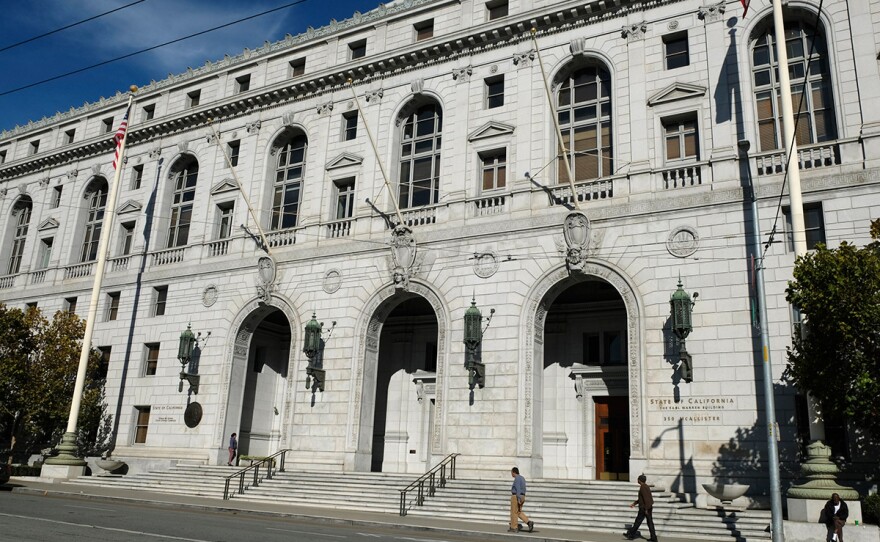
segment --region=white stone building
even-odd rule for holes
[[[696,496],[702,482],[730,477],[760,485],[766,476],[756,467],[765,451],[758,330],[754,327],[748,177],[756,182],[764,241],[777,226],[766,256],[771,343],[784,455],[790,458],[803,423],[795,393],[780,381],[793,318],[783,293],[793,265],[783,179],[769,0],[753,0],[744,20],[740,1],[658,0],[405,0],[147,85],[138,91],[114,221],[94,343],[109,353],[107,396],[117,427],[115,455],[135,464],[190,459],[224,463],[229,433],[239,433],[242,453],[262,456],[288,447],[301,468],[419,473],[457,451],[459,476],[494,476],[516,464],[531,478],[627,479],[643,472],[676,491]],[[113,157],[112,136],[128,97],[121,95],[0,133],[0,302],[86,314]],[[789,0],[786,10],[792,81],[805,100],[798,130],[808,241],[864,243],[880,202],[880,90],[877,61],[880,2],[813,1]],[[572,201],[540,66],[545,71],[571,160],[579,204],[590,222],[588,237],[567,265],[563,224]],[[699,292],[687,347],[693,358],[693,383],[682,381],[669,323],[669,300],[680,278],[687,292]],[[473,299],[490,322],[482,339],[485,387],[469,387],[462,320]],[[314,313],[324,324],[324,391],[307,387],[303,329]],[[198,355],[189,371],[201,375],[197,394],[179,390],[178,336],[189,324],[200,334]],[[391,255],[396,201],[415,242],[415,255],[404,262]],[[193,428],[184,423],[184,408],[198,401],[204,414]],[[271,261],[261,246],[259,229],[265,230]],[[739,155],[739,140],[750,141],[749,154]]]

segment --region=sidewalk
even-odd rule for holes
[[[540,523],[540,517],[535,517],[535,532],[507,533],[507,524],[483,523],[476,521],[462,521],[446,518],[431,518],[411,515],[403,516],[388,514],[298,506],[219,499],[144,491],[138,491],[63,483],[51,483],[33,478],[13,477],[8,483],[14,493],[65,495],[91,499],[172,507],[221,512],[239,512],[353,526],[368,526],[428,532],[458,536],[490,535],[512,539],[527,537],[529,541],[546,542],[617,542],[624,540],[622,532],[618,534],[557,529]],[[671,538],[658,533],[658,537],[665,542],[693,542],[693,539]]]

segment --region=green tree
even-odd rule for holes
[[[806,325],[795,330],[792,345],[789,349],[786,375],[800,390],[811,393],[825,414],[847,420],[856,427],[869,431],[875,438],[880,436],[880,346],[880,219],[871,223],[872,242],[863,248],[844,242],[834,250],[821,245],[814,251],[797,259],[793,278],[786,291],[786,300],[800,309],[806,317]]]
[[[26,459],[30,454],[57,443],[66,427],[77,370],[85,323],[74,314],[63,311],[57,312],[50,322],[35,308],[25,311],[0,305],[0,447],[2,452],[17,460]],[[98,426],[104,422],[106,405],[103,405],[103,379],[100,366],[101,357],[97,350],[91,349],[81,410],[80,427],[86,436],[98,436]]]

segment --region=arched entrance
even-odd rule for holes
[[[568,278],[560,284],[561,289],[553,300],[544,298],[549,305],[544,330],[542,437],[543,444],[544,476],[548,478],[629,480],[629,440],[627,404],[626,337],[626,309],[620,294],[607,282],[596,277],[587,277],[583,280]]]
[[[384,289],[367,303],[366,318],[360,324],[359,343],[356,354],[349,440],[355,453],[349,456],[347,469],[376,471],[423,473],[434,457],[441,453],[442,385],[446,344],[447,317],[440,299],[428,288],[416,282],[410,282],[409,291],[400,291],[390,287]]]
[[[239,433],[239,454],[266,456],[285,446],[284,426],[286,397],[289,392],[289,379],[290,355],[293,341],[291,319],[287,305],[278,307],[254,301],[244,312],[237,326],[231,361],[227,371],[228,399],[223,439],[233,432]]]
[[[606,439],[618,439],[618,449],[629,447],[628,470],[613,464],[616,473],[641,472],[645,464],[644,381],[643,309],[635,289],[624,273],[606,262],[591,261],[584,264],[583,273],[570,273],[563,264],[543,275],[528,294],[523,309],[520,410],[522,415],[518,432],[518,456],[531,460],[532,477],[601,478],[607,468],[603,465],[597,476],[597,451],[604,458],[605,433],[614,433]],[[608,360],[623,356],[624,363],[607,368],[601,365],[606,356],[603,331],[608,331]],[[584,363],[584,351],[596,353],[597,339],[599,365]],[[568,338],[565,348],[547,344],[559,340],[558,333]],[[602,427],[602,418],[616,417],[612,426]],[[621,426],[626,428],[628,439],[620,436]],[[605,314],[599,319],[590,315],[595,311]],[[622,340],[614,336],[614,331],[622,331]],[[603,446],[595,447],[597,433]],[[625,407],[626,422],[620,420]],[[545,354],[554,358],[545,360]]]

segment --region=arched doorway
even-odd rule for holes
[[[627,408],[627,321],[626,308],[620,295],[610,283],[597,277],[568,278],[544,298],[548,308],[544,328],[542,436],[544,468],[546,478],[629,480],[629,420]]]
[[[239,436],[239,454],[244,455],[267,456],[282,448],[284,437],[283,425],[285,397],[288,392],[288,377],[292,337],[292,326],[285,312],[276,307],[255,302],[253,310],[244,317],[236,335],[229,379],[229,400],[225,425],[225,437],[236,431]]]

